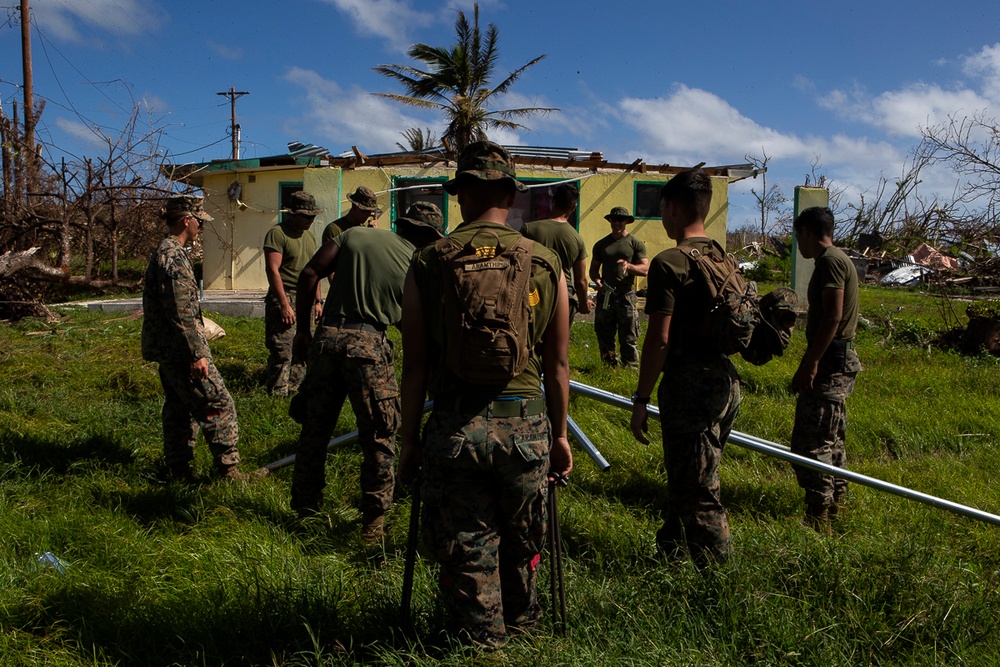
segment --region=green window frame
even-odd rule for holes
[[[636,181],[634,185],[633,216],[638,220],[657,220],[661,219],[661,213],[659,205],[660,191],[664,185],[664,181]]]

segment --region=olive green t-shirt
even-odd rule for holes
[[[601,262],[601,279],[607,285],[620,291],[628,291],[635,288],[635,276],[629,275],[621,276],[618,269],[618,261],[622,259],[629,263],[637,263],[647,257],[646,245],[639,239],[630,233],[620,239],[616,239],[610,234],[597,242],[593,248],[593,257]]]
[[[568,289],[572,292],[573,284],[573,268],[576,263],[588,257],[586,246],[578,232],[567,222],[562,222],[549,219],[544,219],[526,223],[520,232],[526,237],[532,239],[550,249],[559,257],[563,272],[566,277]]]
[[[446,364],[443,351],[446,343],[441,267],[434,245],[429,245],[417,252],[412,265],[415,281],[421,294],[429,336],[428,357],[431,361],[431,373],[428,389],[433,395],[462,396],[481,396],[486,388],[466,382],[450,371]],[[533,398],[541,395],[542,360],[539,345],[555,311],[560,265],[558,258],[553,252],[539,243],[534,243],[532,271],[528,289],[531,314],[529,325],[529,337],[531,351],[527,367],[500,392],[493,394],[497,397],[510,397]],[[479,221],[461,224],[448,236],[463,245],[475,239],[476,247],[492,245],[494,233],[505,244],[515,243],[521,234],[505,225]]]
[[[332,240],[346,230],[351,227],[346,217],[342,217],[330,223],[324,228],[321,239],[321,243],[324,244]]]
[[[651,260],[647,277],[647,291],[645,313],[671,315],[671,322],[669,335],[670,355],[707,355],[714,351],[705,344],[701,331],[710,297],[707,286],[692,262],[679,248],[683,246],[712,255],[719,254],[710,238],[704,237],[696,237],[680,240],[677,247],[663,251]]]
[[[415,248],[413,244],[392,232],[376,228],[354,227],[333,238],[333,242],[339,246],[334,272],[323,313],[324,324],[335,318],[342,318],[386,326],[398,324],[402,314],[402,295],[407,271]]]
[[[271,250],[279,252],[282,256],[279,272],[283,287],[286,292],[295,290],[300,273],[315,253],[317,249],[317,242],[310,230],[300,231],[294,229],[286,223],[280,223],[269,230],[265,236],[263,247],[265,251]]]
[[[807,341],[812,342],[823,315],[822,293],[825,288],[843,290],[844,294],[842,317],[836,333],[836,339],[853,340],[856,333],[859,312],[858,299],[858,278],[856,268],[848,256],[838,248],[831,246],[815,259],[814,271],[807,290],[809,305],[807,316],[806,335]]]

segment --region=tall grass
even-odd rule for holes
[[[155,366],[139,359],[139,320],[71,310],[54,326],[31,320],[0,328],[0,577],[0,664],[9,665],[407,665],[507,664],[522,665],[996,665],[1000,659],[1000,538],[996,528],[855,485],[834,538],[824,538],[801,525],[801,495],[787,464],[730,445],[722,466],[723,493],[733,527],[734,555],[726,564],[704,570],[656,559],[652,542],[665,492],[660,445],[642,447],[627,432],[628,413],[577,396],[570,412],[613,466],[603,474],[580,452],[560,506],[570,624],[567,638],[551,637],[547,617],[537,633],[514,639],[500,654],[482,655],[452,645],[444,634],[432,566],[418,561],[412,634],[396,629],[410,499],[402,490],[389,517],[387,539],[380,548],[364,547],[359,538],[358,450],[341,446],[328,456],[325,514],[301,524],[288,508],[290,469],[250,486],[213,484],[193,489],[161,482],[160,391]],[[906,293],[865,290],[862,307],[875,326],[862,332],[857,345],[865,367],[849,405],[849,465],[857,471],[990,511],[998,512],[998,361],[903,344],[875,316],[881,308],[934,325],[934,307]],[[263,325],[259,320],[218,317],[229,334],[212,345],[216,361],[238,403],[243,461],[252,468],[293,453],[298,430],[287,414],[287,400],[269,398],[263,390]],[[805,344],[799,332],[785,356],[759,368],[742,364],[744,400],[736,429],[787,445],[795,402],[787,387]],[[591,324],[578,320],[572,331],[571,360],[574,379],[626,395],[635,387],[636,371],[601,366]],[[38,565],[36,555],[51,551],[66,564],[65,574]],[[199,444],[197,466],[208,475],[211,467],[205,446]],[[548,610],[548,571],[543,565],[539,589]],[[345,408],[337,432],[353,429],[353,414]]]

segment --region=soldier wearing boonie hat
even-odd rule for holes
[[[636,220],[625,207],[617,206],[604,216],[611,226],[611,233],[594,244],[589,274],[591,279],[598,287],[595,316],[595,329],[602,361],[614,367],[620,362],[615,348],[616,334],[621,354],[620,363],[627,366],[637,366],[639,359],[638,349],[639,317],[635,287],[635,276],[647,276],[648,262],[645,244],[627,231],[626,226]]]
[[[170,479],[187,483],[200,482],[192,467],[197,428],[202,430],[220,476],[229,481],[245,481],[250,477],[236,468],[241,459],[237,446],[238,428],[235,404],[214,364],[205,334],[194,270],[184,246],[198,238],[203,222],[214,220],[204,209],[201,197],[175,196],[167,199],[161,213],[169,232],[152,256],[146,270],[143,293],[142,354],[144,360],[157,362],[161,382],[165,395],[162,417],[165,461]]]
[[[351,202],[351,207],[346,215],[328,224],[322,233],[321,243],[326,243],[342,232],[357,226],[376,226],[377,220],[383,211],[378,205],[377,195],[368,187],[363,185],[356,188],[354,192],[348,195],[347,199]]]
[[[550,249],[526,239],[506,224],[508,211],[522,185],[517,181],[513,159],[502,146],[484,141],[471,144],[459,155],[456,177],[444,185],[446,192],[457,195],[464,221],[444,239],[415,253],[405,289],[404,316],[403,420],[399,477],[405,483],[412,483],[420,470],[423,534],[440,568],[439,584],[452,631],[462,640],[495,648],[506,642],[508,630],[534,627],[540,614],[536,590],[536,569],[546,524],[547,477],[568,474],[573,464],[566,436],[568,315],[568,298],[558,258]],[[510,380],[489,384],[474,382],[456,370],[448,352],[454,345],[455,318],[475,317],[465,305],[444,308],[446,271],[452,270],[441,255],[457,244],[485,260],[477,274],[507,266],[510,251],[530,252],[530,269],[524,294],[502,294],[530,308],[532,325],[517,333],[530,345],[527,366]],[[421,440],[420,427],[424,398],[428,388],[434,396],[434,407]],[[544,369],[545,395],[541,389]]]
[[[296,390],[305,372],[305,365],[293,363],[291,346],[295,331],[296,284],[301,270],[317,250],[317,240],[309,230],[317,215],[321,214],[314,196],[305,191],[296,191],[289,195],[282,221],[266,233],[263,245],[266,274],[269,286],[265,301],[265,343],[269,353],[267,364],[267,390],[271,395],[285,396]],[[314,302],[315,318],[319,317],[322,305],[321,292],[318,286],[308,296]]]
[[[385,513],[390,509],[394,492],[395,439],[400,411],[392,341],[386,337],[386,329],[401,320],[403,286],[414,250],[441,237],[443,216],[435,205],[418,201],[397,222],[395,233],[378,228],[358,227],[348,229],[320,248],[300,274],[298,283],[297,328],[293,344],[293,357],[310,361],[298,394],[291,400],[290,413],[302,426],[293,474],[291,506],[302,517],[318,512],[323,501],[326,451],[344,401],[349,396],[357,422],[362,453],[361,474],[362,539],[369,544],[382,538]],[[332,278],[320,326],[314,338],[310,319],[311,302],[305,296],[332,272]]]

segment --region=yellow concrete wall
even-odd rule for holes
[[[363,184],[376,192],[383,212],[378,222],[380,227],[388,228],[391,220],[403,212],[391,210],[393,176],[404,178],[452,178],[454,166],[446,167],[344,170],[329,168],[275,168],[205,175],[203,188],[206,196],[206,207],[216,219],[207,225],[202,237],[204,252],[204,285],[206,290],[226,289],[253,290],[267,288],[262,249],[264,235],[278,220],[279,183],[302,182],[303,188],[313,194],[323,211],[310,230],[318,239],[328,222],[336,220],[351,207],[347,195]],[[670,176],[658,174],[614,173],[592,175],[591,171],[538,168],[518,171],[519,177],[530,183],[533,179],[556,180],[580,177],[580,231],[589,252],[596,242],[611,230],[604,216],[616,205],[634,212],[635,182],[665,182]],[[710,236],[725,245],[728,184],[725,178],[713,178],[714,191],[707,227]],[[645,243],[650,258],[675,244],[667,238],[659,219],[641,219],[628,229]],[[456,198],[445,195],[446,220],[449,230],[461,222],[461,213]],[[236,179],[243,188],[242,201],[248,208],[242,211],[226,196],[226,189]]]

